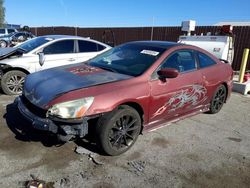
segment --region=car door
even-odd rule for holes
[[[106,47],[100,44],[96,43],[92,41],[82,40],[77,40],[78,42],[78,46],[77,61],[79,62],[83,62],[88,60],[103,52],[102,51],[106,48]]]
[[[179,50],[170,54],[160,66],[154,73],[151,80],[149,82],[151,89],[150,105],[149,116],[151,124],[167,121],[174,119],[189,112],[194,111],[200,109],[203,104],[203,101],[206,100],[206,90],[202,84],[202,77],[200,71],[197,70],[197,64],[195,56],[192,50]],[[164,81],[158,78],[157,73],[161,68],[174,68],[179,71],[179,75],[175,78],[168,78]]]
[[[41,66],[39,63],[37,66],[37,71],[60,66],[76,63],[77,58],[77,54],[75,52],[75,41],[76,40],[67,39],[63,40],[57,41],[45,47],[42,51],[43,52],[45,57],[45,61],[43,65]]]

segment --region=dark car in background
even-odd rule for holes
[[[5,35],[0,36],[0,48],[11,47],[17,45],[17,44],[33,38],[36,36],[29,32],[15,32]]]
[[[28,75],[25,81],[22,95],[16,99],[20,113],[29,120],[34,128],[50,132],[56,134],[61,140],[66,141],[76,137],[83,137],[88,134],[90,129],[94,128],[98,146],[109,155],[118,155],[128,150],[135,142],[140,133],[154,130],[193,115],[204,112],[218,113],[231,94],[233,72],[231,66],[222,62],[211,54],[197,47],[175,43],[155,41],[140,41],[127,43],[113,48],[102,54],[83,63],[59,67],[42,71]]]

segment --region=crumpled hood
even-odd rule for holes
[[[21,56],[24,52],[22,49],[9,47],[10,48],[0,48],[0,60],[11,57],[12,56]]]
[[[24,85],[23,94],[29,101],[35,105],[43,108],[52,100],[58,96],[73,90],[84,88],[112,82],[123,80],[131,78],[131,76],[126,75],[112,72],[108,71],[98,68],[86,65],[82,64],[78,64],[72,65],[59,67],[42,71],[28,75],[26,78]]]

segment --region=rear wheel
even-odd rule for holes
[[[212,99],[210,109],[209,113],[210,112],[212,114],[218,113],[221,109],[224,103],[225,103],[227,92],[226,87],[224,85],[220,85],[216,90]]]
[[[113,112],[102,117],[98,120],[96,134],[97,132],[97,143],[104,152],[110,155],[118,155],[127,151],[134,144],[138,137],[140,133],[141,129],[141,120],[140,116],[137,111],[133,108],[129,106],[125,105],[123,105]]]
[[[16,70],[12,71],[10,71],[4,74],[1,81],[1,86],[4,93],[8,95],[18,95],[22,93],[22,90],[26,75],[24,72]]]

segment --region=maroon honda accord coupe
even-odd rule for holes
[[[34,128],[54,133],[64,142],[74,138],[82,138],[88,134],[90,128],[94,128],[98,146],[109,155],[118,155],[128,150],[136,141],[140,133],[153,130],[167,125],[172,122],[203,112],[218,113],[231,94],[233,73],[229,64],[222,62],[212,55],[202,49],[192,46],[174,43],[158,41],[139,41],[120,45],[84,63],[45,70],[27,76],[24,86],[23,94],[15,100],[21,114],[29,120]],[[89,124],[94,119],[95,124]]]

